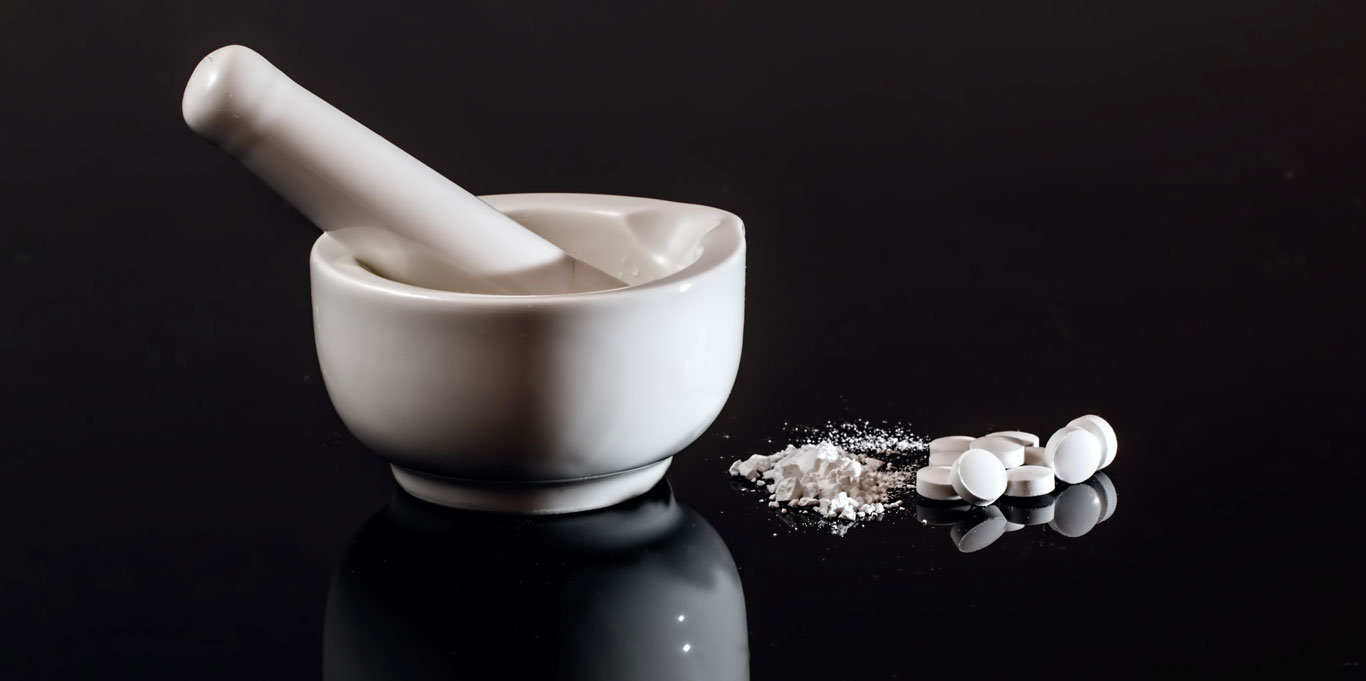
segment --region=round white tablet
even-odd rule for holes
[[[1102,445],[1102,460],[1097,469],[1103,469],[1113,462],[1117,449],[1117,438],[1113,427],[1103,418],[1093,415],[1087,415],[1075,419],[1068,424],[1070,426],[1083,428],[1099,439]]]
[[[1099,439],[1086,430],[1076,427],[1068,426],[1055,433],[1050,442],[1046,455],[1058,479],[1071,484],[1083,482],[1097,471],[1102,458],[1102,446]]]
[[[936,466],[951,466],[963,452],[938,451],[930,453],[928,461],[929,465]]]
[[[997,431],[986,435],[983,437],[991,437],[995,436],[1004,437],[1018,442],[1024,446],[1039,446],[1040,440],[1038,436],[1034,434],[1022,431]]]
[[[1055,516],[1055,499],[1049,495],[1032,498],[1003,498],[998,505],[1009,522],[1030,526],[1041,525],[1051,522]]]
[[[1007,486],[1005,495],[1012,497],[1035,497],[1044,495],[1053,491],[1055,487],[1055,475],[1053,470],[1047,467],[1034,465],[1027,465],[1007,470]]]
[[[1055,518],[1050,524],[1051,528],[1066,537],[1080,537],[1094,528],[1101,518],[1102,510],[1100,496],[1090,485],[1072,485],[1063,490],[1059,495],[1055,504]]]
[[[952,483],[950,466],[928,466],[920,469],[916,472],[916,491],[920,496],[930,499],[944,501],[954,500],[960,498]]]
[[[1053,434],[1044,445],[1045,449],[1051,449],[1055,445],[1057,441],[1064,433],[1067,427],[1065,427],[1060,429]]]
[[[974,552],[985,548],[999,539],[1006,532],[1007,522],[999,509],[992,506],[987,506],[973,512],[950,529],[950,537],[960,552],[967,553]]]
[[[987,450],[979,449],[969,449],[961,455],[951,468],[951,482],[954,489],[965,501],[980,506],[990,505],[1004,493],[1006,486],[1006,469],[997,456]]]
[[[1024,464],[1024,445],[1017,441],[1006,437],[998,436],[985,436],[972,441],[971,449],[982,449],[990,452],[996,456],[1006,468],[1013,468]]]
[[[1006,533],[1017,531],[1026,527],[1026,525],[1007,521],[1005,528]]]
[[[1117,504],[1117,492],[1113,482],[1108,475],[1102,472],[1097,472],[1087,483],[1100,494],[1102,511],[1099,522],[1103,523],[1113,515]]]
[[[1042,446],[1026,446],[1024,452],[1024,461],[1025,465],[1039,465],[1048,466],[1047,448]]]
[[[960,454],[970,448],[971,442],[977,438],[970,436],[948,436],[934,439],[929,443],[929,450],[931,454],[939,452],[956,454]]]

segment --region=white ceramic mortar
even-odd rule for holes
[[[390,462],[397,482],[416,497],[447,506],[529,514],[569,512],[604,507],[644,492],[662,478],[674,455],[702,434],[724,406],[737,372],[742,346],[745,257],[744,227],[738,217],[715,208],[633,197],[575,194],[508,194],[480,198],[572,255],[632,285],[628,288],[576,294],[508,296],[453,292],[421,285],[438,274],[439,263],[427,267],[421,257],[387,259],[388,264],[408,262],[405,271],[378,272],[333,234],[322,234],[312,250],[310,265],[317,351],[327,391],[342,420],[358,439]]]

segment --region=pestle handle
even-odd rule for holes
[[[255,51],[236,44],[213,51],[200,62],[188,81],[182,103],[184,119],[193,130],[228,151],[325,231],[356,227],[381,227],[426,246],[469,274],[492,283],[488,290],[530,294],[569,293],[622,287],[626,284],[568,255],[553,244],[498,211],[293,81]]]

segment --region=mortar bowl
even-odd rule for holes
[[[627,288],[562,295],[486,295],[443,289],[439,269],[403,244],[363,238],[344,229],[323,234],[311,249],[310,264],[315,340],[322,375],[331,403],[353,436],[389,462],[398,485],[417,498],[448,507],[526,514],[565,513],[606,507],[646,492],[663,477],[674,455],[698,438],[713,422],[730,394],[741,356],[744,312],[745,236],[741,219],[717,208],[635,197],[580,194],[504,194],[480,198],[579,259],[626,281]]]

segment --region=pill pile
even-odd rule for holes
[[[1069,484],[1081,483],[1114,461],[1117,445],[1115,431],[1102,417],[1087,415],[1073,420],[1053,434],[1042,448],[1038,436],[1022,431],[997,431],[981,437],[951,436],[936,438],[929,443],[929,465],[917,471],[916,491],[921,497],[942,501],[963,500],[976,506],[988,506],[1003,496],[1027,498],[1041,496],[1054,491],[1057,479]]]
[[[915,487],[918,496],[932,503],[917,505],[917,514],[927,525],[936,512],[933,502],[958,502],[967,507],[978,507],[978,512],[955,523],[952,535],[956,545],[965,553],[981,549],[1007,531],[1029,525],[1046,523],[1065,536],[1079,536],[1113,513],[1114,488],[1108,477],[1097,472],[1113,463],[1118,446],[1115,431],[1107,421],[1093,414],[1076,418],[1054,433],[1042,447],[1038,436],[1022,431],[997,431],[981,437],[949,436],[930,441],[928,464],[917,471]],[[1111,507],[1088,522],[1086,517],[1090,508],[1101,509],[1108,499]],[[1054,495],[1058,480],[1071,486]],[[1004,497],[1004,512],[992,505]],[[1057,505],[1069,512],[1060,517]],[[957,508],[951,504],[938,510]]]

